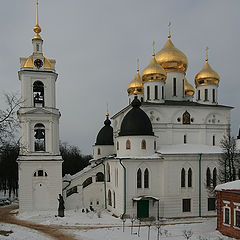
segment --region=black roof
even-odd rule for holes
[[[150,135],[150,136],[154,135],[152,128],[152,125],[150,120],[146,113],[140,108],[141,104],[141,102],[135,97],[131,104],[132,105],[132,109],[126,114],[122,122],[119,134],[119,136],[124,136],[143,135]]]
[[[105,121],[104,122],[105,126],[100,130],[97,136],[95,145],[114,145],[113,136],[113,128],[109,125],[111,125],[111,122],[108,117],[107,117]]]

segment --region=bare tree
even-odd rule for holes
[[[192,237],[193,233],[191,229],[187,230],[183,230],[183,234],[184,238],[188,240]]]
[[[15,135],[17,131],[18,124],[17,117],[17,110],[21,103],[20,99],[17,94],[13,93],[7,93],[9,94],[4,94],[4,99],[6,106],[5,110],[0,109],[0,145],[2,145],[6,142],[11,142],[16,140]]]
[[[235,139],[229,135],[228,136],[224,136],[220,143],[223,152],[222,156],[223,157],[219,159],[219,167],[218,176],[220,183],[225,183],[227,182],[236,180],[236,175],[240,168],[240,156],[239,152],[236,147]]]

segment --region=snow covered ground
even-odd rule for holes
[[[126,219],[124,231],[122,227],[123,223],[121,219],[111,216],[108,212],[104,211],[101,213],[101,217],[99,218],[97,213],[89,212],[91,213],[83,213],[80,211],[66,211],[64,219],[55,216],[56,212],[41,212],[25,213],[17,216],[18,218],[43,224],[50,225],[59,225],[59,228],[69,233],[74,234],[77,239],[86,240],[123,240],[137,239],[136,240],[158,239],[158,227],[151,222],[150,231],[148,226],[142,226],[149,223],[142,222],[139,229],[139,223],[136,219],[133,227],[131,230],[131,219]],[[231,239],[220,234],[216,229],[216,218],[190,218],[188,219],[164,220],[160,229],[160,239],[169,240],[173,240],[186,239],[183,234],[184,230],[188,230],[193,234],[190,239],[193,240],[210,240]]]
[[[51,239],[47,237],[34,230],[27,228],[21,227],[16,225],[8,224],[4,224],[0,223],[0,240],[24,240],[28,239],[35,240],[49,240]],[[9,234],[8,236],[4,236],[5,234]]]

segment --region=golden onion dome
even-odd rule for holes
[[[30,56],[26,59],[26,60],[21,67],[22,68],[33,68],[34,66],[33,58],[34,54]],[[43,56],[44,60],[43,59],[44,63],[44,69],[54,70],[54,69],[51,63],[47,58]]]
[[[196,87],[206,85],[216,85],[218,86],[220,79],[220,77],[217,72],[214,71],[211,67],[208,62],[208,48],[206,48],[206,62],[202,69],[195,77],[195,83]]]
[[[184,78],[184,88],[185,96],[188,96],[193,97],[195,92],[194,87],[188,82],[186,78]]]
[[[139,73],[139,69],[137,69],[137,73],[133,80],[130,83],[127,88],[128,95],[135,94],[135,95],[139,93],[143,93],[143,83],[141,77]]]
[[[153,56],[151,61],[149,65],[143,70],[142,74],[142,78],[143,82],[154,81],[160,81],[165,82],[167,77],[166,71],[157,63],[155,56],[155,51],[154,46],[155,48],[155,44],[153,41]]]
[[[169,34],[168,39],[168,40],[164,47],[156,54],[156,59],[159,65],[160,64],[167,72],[170,71],[175,71],[186,72],[188,66],[188,62],[187,58],[185,54],[175,47],[170,38],[171,37]]]

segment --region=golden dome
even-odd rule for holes
[[[167,42],[163,48],[156,54],[156,61],[167,71],[175,71],[186,72],[188,66],[188,62],[187,58],[185,54],[175,47],[170,38],[171,37],[170,33],[168,37],[169,38]]]
[[[24,63],[21,68],[33,68],[34,65],[33,58],[34,55],[31,55],[31,56],[27,58],[27,59]],[[47,58],[43,56],[44,60],[44,69],[54,70],[54,69],[51,63]]]
[[[184,88],[185,96],[189,96],[193,97],[195,92],[194,87],[188,82],[186,78],[184,78]]]
[[[206,61],[206,62],[202,69],[195,77],[195,83],[196,87],[206,85],[216,85],[218,86],[220,80],[220,76],[212,69],[208,62],[208,52],[207,52]],[[208,51],[208,48],[206,48],[206,52],[207,50]]]
[[[143,93],[143,83],[141,77],[139,73],[139,69],[138,68],[136,76],[134,78],[130,83],[127,88],[128,95],[134,94]]]
[[[167,75],[165,70],[157,63],[155,56],[155,42],[153,41],[153,56],[151,61],[149,65],[143,70],[142,74],[142,78],[143,82],[152,81],[160,81],[165,82],[166,80]]]

